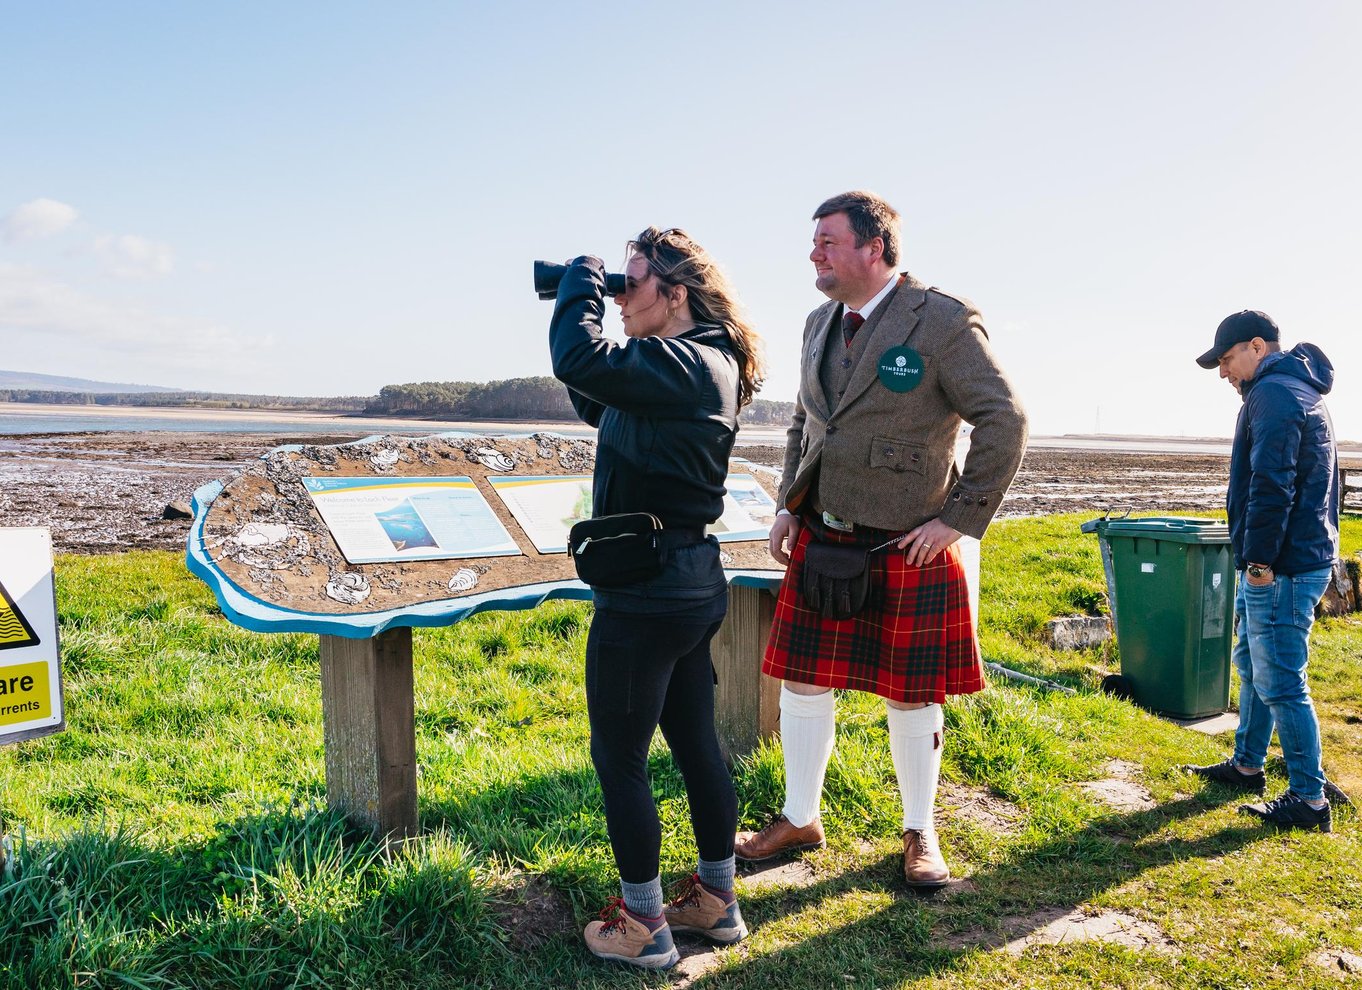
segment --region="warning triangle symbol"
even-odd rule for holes
[[[0,584],[0,650],[39,645],[40,639],[1,581]]]

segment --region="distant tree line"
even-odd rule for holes
[[[542,376],[486,382],[424,382],[383,386],[377,396],[306,397],[178,391],[167,392],[109,393],[26,389],[0,389],[0,402],[114,406],[172,407],[233,410],[273,410],[306,411],[386,417],[453,420],[500,419],[543,421],[574,421],[576,417],[564,385],[552,377]],[[788,423],[793,411],[793,403],[758,398],[741,413],[740,422],[752,425],[783,425]]]
[[[145,392],[129,393],[23,389],[0,389],[0,402],[76,405],[171,407],[186,407],[212,409],[317,411],[339,413],[361,413],[372,398],[361,396],[324,397],[306,397],[179,391],[175,392]]]
[[[500,419],[571,420],[576,418],[565,387],[553,377],[538,376],[489,382],[424,382],[384,386],[365,409],[366,414],[378,416],[449,419]]]
[[[465,419],[514,419],[560,421],[574,421],[576,417],[565,386],[553,377],[539,376],[487,382],[426,382],[384,386],[364,411],[369,415],[408,418]],[[787,424],[795,407],[792,402],[757,399],[743,411],[739,421],[749,424]]]

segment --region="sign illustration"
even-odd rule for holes
[[[0,580],[0,650],[40,645],[41,641],[24,615]]]

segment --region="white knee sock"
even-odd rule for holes
[[[903,804],[903,829],[926,830],[933,828],[933,810],[941,764],[944,715],[941,705],[932,704],[920,709],[904,710],[887,705],[890,748]]]
[[[791,824],[801,828],[818,818],[825,771],[833,749],[835,732],[835,700],[831,690],[817,695],[799,695],[782,686],[780,697],[780,724],[785,766],[787,791],[783,812]]]

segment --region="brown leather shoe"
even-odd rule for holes
[[[933,891],[945,886],[950,881],[950,871],[941,853],[935,833],[930,830],[906,829],[903,834],[904,860],[903,866],[905,879],[909,886],[920,891]]]
[[[816,819],[804,827],[794,827],[784,815],[779,814],[759,832],[741,831],[736,836],[734,854],[737,859],[747,862],[762,862],[787,853],[826,846],[825,834],[820,821]]]

